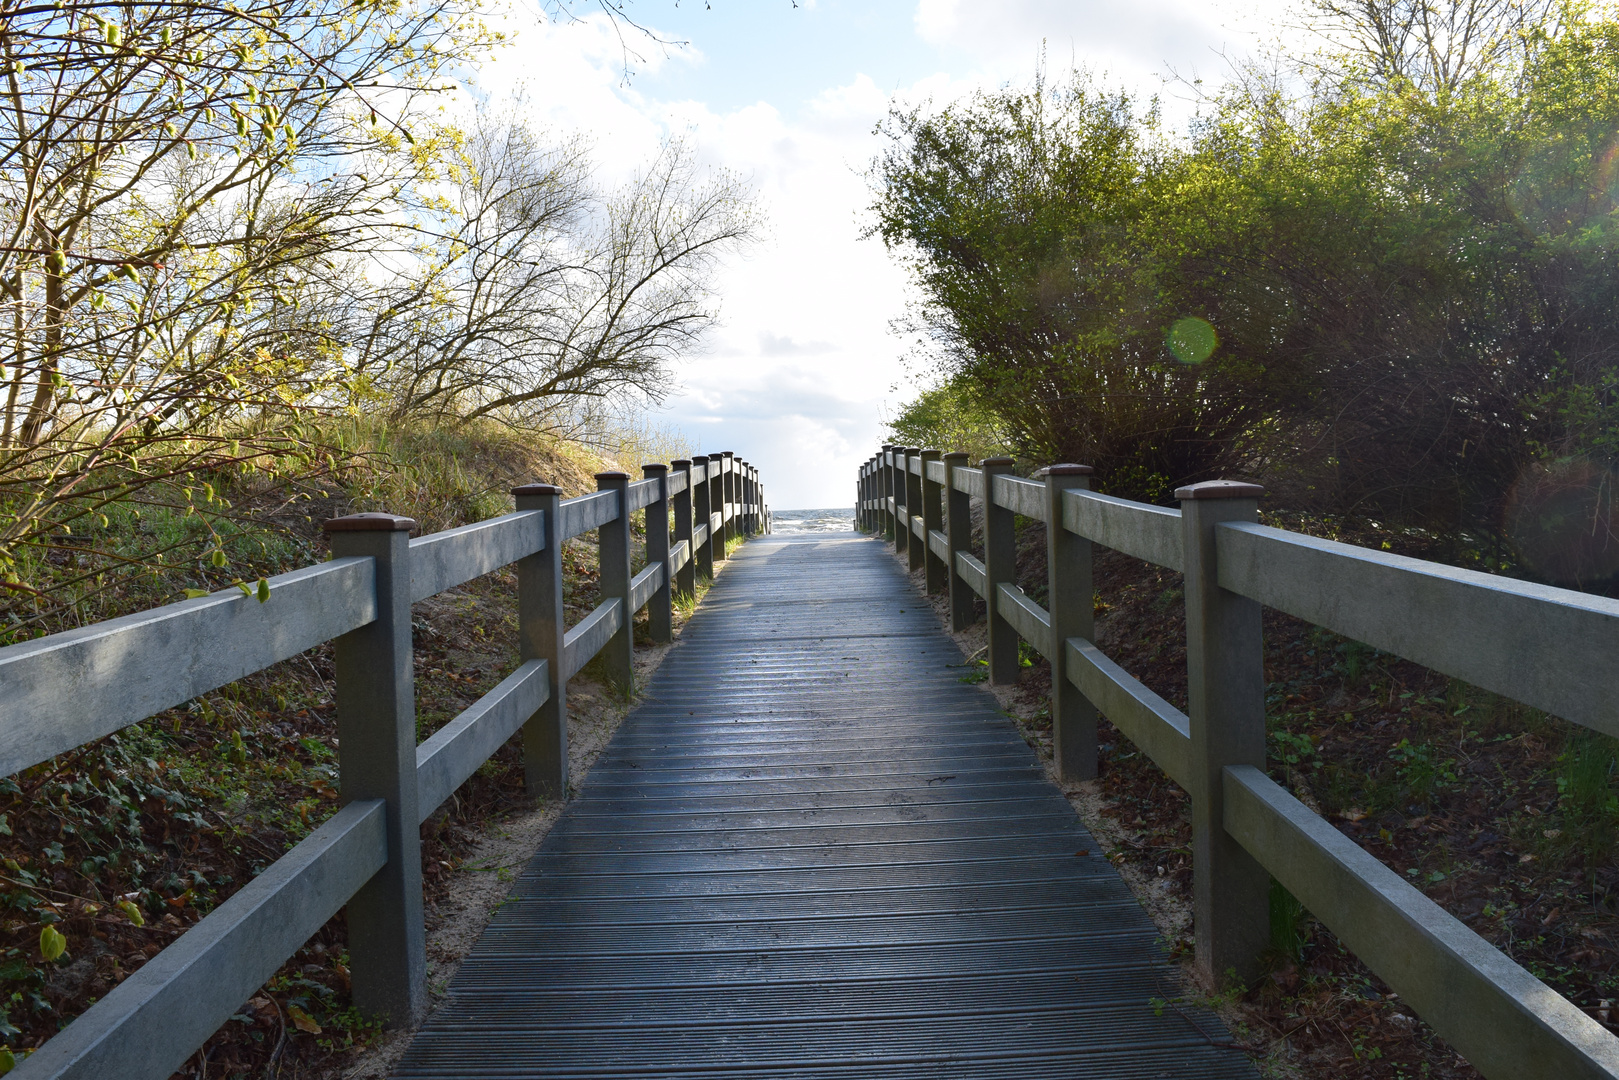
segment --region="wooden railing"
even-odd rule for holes
[[[327,521],[332,560],[269,579],[264,603],[234,589],[0,649],[0,776],[17,773],[327,641],[334,641],[341,810],[18,1065],[15,1078],[158,1079],[168,1077],[337,911],[346,906],[353,1001],[362,1012],[400,1024],[416,1020],[427,1006],[419,825],[502,744],[521,730],[528,792],[563,797],[568,785],[566,681],[600,653],[611,681],[631,688],[633,615],[647,606],[653,640],[670,640],[672,591],[694,595],[697,573],[711,577],[731,538],[770,530],[770,517],[757,470],[726,454],[646,467],[640,482],[618,472],[597,474],[599,492],[564,501],[558,488],[540,484],[517,488],[515,513],[411,540],[412,520],[388,514],[362,514]],[[416,744],[410,604],[515,562],[521,663],[512,674],[424,743]],[[573,628],[564,626],[561,553],[563,541],[594,530],[599,538],[601,604]],[[645,510],[647,568],[631,575],[630,515]]]
[[[1095,777],[1098,710],[1189,793],[1192,817],[1196,962],[1213,981],[1254,978],[1269,940],[1269,878],[1278,880],[1484,1075],[1505,1080],[1619,1077],[1619,1038],[1525,970],[1302,804],[1265,774],[1265,697],[1260,615],[1265,605],[1609,735],[1619,735],[1619,601],[1472,572],[1258,525],[1258,485],[1217,481],[1181,488],[1178,511],[1092,493],[1086,466],[1051,465],[1035,481],[1012,476],[1010,458],[988,459],[969,469],[966,455],[886,445],[858,471],[858,525],[891,539],[932,591],[949,591],[953,630],[972,621],[975,595],[987,604],[989,680],[999,684],[1017,681],[1019,637],[1051,661],[1054,758],[1063,779]],[[1189,711],[1184,715],[1107,658],[1093,643],[1092,542],[1184,574]],[[1049,609],[1035,604],[1015,585],[1013,515],[1047,524]],[[983,558],[970,551],[970,503],[981,499],[984,515]]]

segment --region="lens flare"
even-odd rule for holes
[[[1208,321],[1197,317],[1185,317],[1173,323],[1166,336],[1166,344],[1171,353],[1183,364],[1192,365],[1199,364],[1208,358],[1218,345],[1218,337],[1214,328]]]
[[[1510,494],[1505,517],[1506,531],[1522,560],[1546,581],[1566,585],[1593,584],[1619,576],[1619,514],[1614,501],[1615,473],[1587,460],[1575,459],[1529,466],[1521,473]]]

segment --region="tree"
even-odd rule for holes
[[[590,403],[660,402],[671,387],[670,362],[695,344],[716,317],[708,284],[721,256],[750,242],[758,225],[743,184],[727,174],[700,177],[691,148],[679,139],[668,141],[644,170],[619,191],[603,192],[592,182],[586,147],[579,138],[552,147],[521,123],[486,121],[470,132],[454,172],[455,190],[436,233],[393,273],[373,267],[382,284],[344,304],[354,313],[341,334],[364,392],[379,396],[396,415],[491,417],[519,426],[558,426]]]

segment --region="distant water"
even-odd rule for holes
[[[854,513],[852,508],[843,508],[772,511],[773,530],[779,534],[838,532],[851,532],[854,528]]]

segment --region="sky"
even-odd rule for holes
[[[608,19],[586,0],[574,0],[575,20],[545,19],[538,8],[516,10],[507,26],[514,40],[477,74],[480,93],[493,106],[513,101],[537,127],[588,135],[603,179],[629,175],[669,133],[690,138],[704,167],[730,170],[750,183],[767,222],[763,241],[725,264],[714,284],[722,319],[700,350],[675,365],[675,393],[649,423],[680,431],[699,453],[730,450],[760,468],[770,505],[779,510],[850,505],[858,465],[878,449],[889,417],[920,389],[904,361],[911,343],[894,329],[908,298],[906,277],[878,240],[860,238],[873,195],[865,175],[883,143],[873,130],[894,103],[941,105],[976,89],[1029,82],[1042,56],[1054,76],[1081,65],[1115,86],[1162,96],[1171,123],[1191,115],[1193,94],[1168,76],[1218,83],[1236,59],[1272,40],[1287,6],[1277,0],[996,0],[707,0],[629,0],[629,17],[676,45],[664,46]]]

